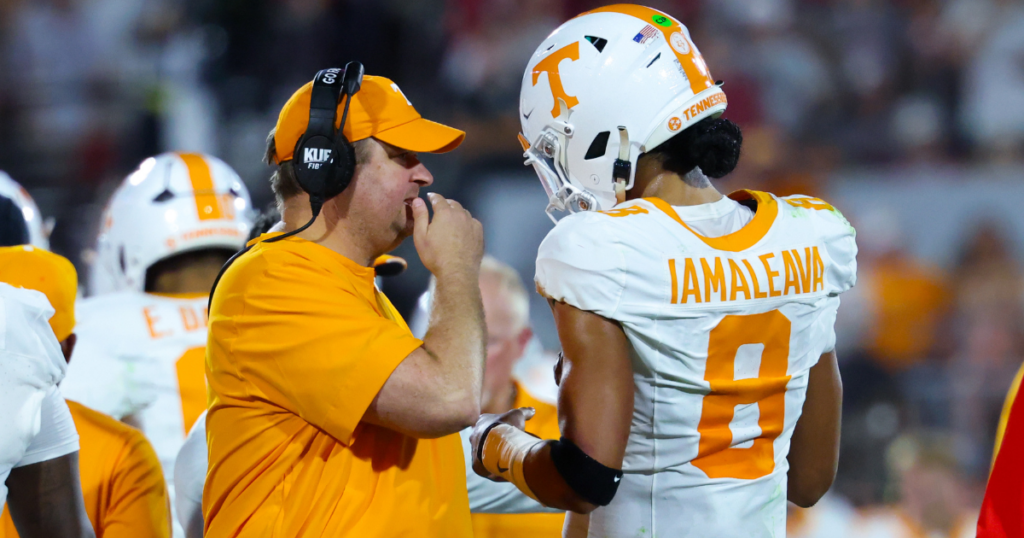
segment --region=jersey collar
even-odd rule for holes
[[[727,195],[735,201],[753,200],[757,201],[757,208],[751,221],[735,232],[719,237],[711,238],[703,236],[691,228],[680,218],[671,205],[659,198],[643,198],[649,202],[685,228],[710,247],[719,250],[734,252],[740,252],[753,246],[765,236],[776,219],[778,212],[778,206],[774,197],[765,192],[749,190],[740,190]]]

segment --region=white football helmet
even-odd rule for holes
[[[28,228],[30,244],[38,248],[49,250],[49,225],[45,223],[35,202],[25,189],[4,172],[0,170],[0,196],[11,199],[22,212]]]
[[[621,182],[619,190],[633,188],[637,158],[702,119],[722,115],[728,102],[720,84],[715,82],[685,26],[671,16],[650,8],[626,3],[591,10],[563,24],[541,43],[529,62],[522,83],[520,108],[526,163],[534,166],[549,197],[548,214],[554,211],[606,210],[616,204],[616,182]]]
[[[236,172],[223,161],[208,155],[184,153],[166,153],[145,160],[117,189],[103,212],[97,244],[95,262],[90,275],[90,291],[91,295],[128,290],[144,291],[147,270],[154,264],[169,257],[185,252],[213,248],[240,250],[244,246],[255,216],[248,192]]]

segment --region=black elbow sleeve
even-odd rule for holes
[[[607,467],[590,457],[572,441],[562,437],[559,441],[552,443],[550,452],[553,463],[561,476],[577,495],[594,505],[605,506],[611,502],[615,495],[623,475],[622,471]]]

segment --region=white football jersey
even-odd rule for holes
[[[186,538],[202,538],[204,530],[202,500],[206,474],[209,466],[205,423],[206,411],[196,421],[189,433],[176,458],[174,477],[174,486],[176,493],[174,500],[177,522],[184,529]]]
[[[0,411],[0,508],[5,503],[7,495],[6,480],[12,468],[52,459],[78,450],[78,436],[73,427],[67,428],[70,418],[67,407],[56,388],[66,372],[66,363],[59,344],[49,324],[54,311],[45,295],[39,291],[16,288],[0,281]]]
[[[762,192],[740,191],[729,196],[757,211],[741,229],[722,237],[706,238],[692,231],[666,202],[653,198],[627,202],[605,212],[580,212],[562,219],[542,243],[538,253],[536,282],[543,295],[620,322],[630,343],[635,385],[634,413],[623,466],[624,476],[612,504],[590,513],[590,536],[613,537],[655,536],[704,537],[785,537],[786,527],[788,451],[792,432],[802,412],[810,368],[835,345],[834,323],[840,294],[854,285],[856,276],[855,231],[840,213],[820,199],[801,196],[781,198]]]
[[[188,431],[207,406],[205,375],[205,347],[207,339],[207,296],[191,298],[175,298],[130,291],[96,296],[80,300],[76,307],[78,341],[61,389],[66,397],[119,419],[130,416],[152,444],[162,464],[173,507],[174,503],[173,471],[175,459]],[[181,531],[174,520],[176,535]]]

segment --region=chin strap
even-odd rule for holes
[[[616,205],[620,204],[624,202],[626,197],[626,182],[622,180],[616,180],[614,188],[615,186]]]
[[[628,132],[625,126],[619,125],[618,130],[620,139],[619,152],[618,156],[613,165],[613,176],[616,200],[617,204],[625,201],[625,192],[630,179],[632,166],[629,159],[630,147]]]

